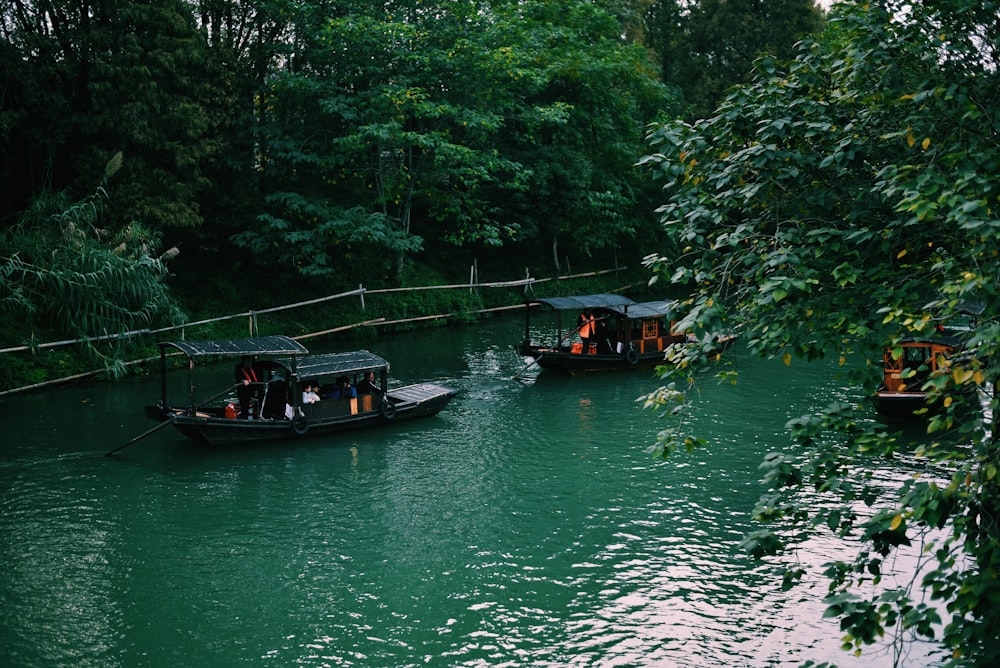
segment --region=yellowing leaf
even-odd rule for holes
[[[973,378],[974,382],[978,385],[982,385],[984,381],[984,376],[981,371],[976,370],[973,374]]]
[[[838,365],[841,366],[845,365],[846,363],[846,359],[844,356],[840,356],[839,359]]]
[[[926,150],[930,145],[931,141],[929,137],[925,137],[921,144],[922,149]]]
[[[973,375],[972,370],[959,368],[955,368],[952,374],[955,383],[960,385],[966,383]]]
[[[912,134],[908,133],[907,138],[907,142],[908,146],[912,148],[915,145],[916,141],[915,137]]]
[[[907,254],[907,250],[905,248],[899,252],[896,257],[896,259],[899,259],[903,257]]]
[[[790,366],[791,361],[792,357],[791,353],[786,352],[783,356],[783,361],[786,366]]]
[[[892,520],[890,524],[890,530],[894,531],[899,528],[902,523],[903,519],[901,514],[897,514]]]
[[[953,401],[952,397],[948,396],[944,398],[943,403],[944,407],[946,408],[950,407]]]

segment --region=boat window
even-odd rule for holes
[[[643,320],[643,338],[653,338],[657,337],[658,333],[658,320]]]
[[[905,351],[905,358],[908,366],[924,364],[928,357],[929,349],[924,347],[909,347],[904,349]]]

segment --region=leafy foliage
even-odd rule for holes
[[[262,138],[262,172],[268,212],[254,226],[233,238],[240,245],[258,250],[268,248],[293,262],[307,275],[332,275],[343,258],[393,261],[398,278],[405,257],[425,248],[425,242],[470,248],[493,248],[542,235],[553,238],[573,224],[582,250],[611,247],[624,236],[635,234],[635,193],[649,187],[632,165],[642,141],[642,127],[664,98],[647,65],[645,52],[621,41],[621,24],[609,13],[588,3],[417,3],[402,1],[380,5],[346,1],[336,3],[337,11],[303,9],[295,13],[299,47],[293,59],[270,79]]]
[[[115,231],[98,227],[107,197],[103,186],[93,195],[78,202],[68,202],[63,194],[40,198],[0,243],[0,308],[8,314],[35,326],[53,330],[62,335],[83,338],[113,335],[163,322],[174,324],[183,318],[165,283],[167,275],[166,262],[178,253],[176,247],[156,256],[159,239],[137,222]],[[116,169],[121,159],[120,153],[109,165],[109,171]]]
[[[751,0],[698,0],[694,2],[683,2],[679,0],[653,0],[644,11],[645,39],[661,63],[662,81],[682,90],[687,115],[694,118],[706,118],[725,97],[732,86],[750,81],[754,62],[758,56],[767,55],[783,60],[793,57],[797,41],[822,29],[823,18],[819,8],[810,0],[773,0],[769,2],[758,2]]]
[[[976,302],[997,314],[1000,185],[994,179],[1000,166],[999,121],[989,101],[1000,98],[997,4],[949,0],[915,5],[886,1],[838,6],[824,35],[803,43],[795,60],[785,65],[766,57],[757,64],[755,83],[734,91],[711,117],[693,124],[669,123],[657,126],[649,136],[655,152],[644,160],[666,184],[668,199],[659,212],[684,254],[680,260],[650,255],[647,263],[661,276],[693,288],[685,323],[704,333],[738,329],[752,352],[792,360],[858,354],[874,360],[903,335],[925,333],[958,317],[963,302]],[[929,439],[914,451],[924,471],[888,490],[871,475],[881,458],[898,456],[911,446],[899,435],[869,418],[869,406],[838,404],[788,423],[794,447],[763,462],[768,491],[754,512],[766,526],[745,541],[750,554],[763,558],[794,549],[802,535],[826,530],[859,543],[855,561],[830,563],[829,615],[840,618],[845,648],[856,652],[891,631],[898,652],[908,634],[941,641],[951,665],[994,665],[998,659],[1000,468],[991,417],[996,410],[998,324],[991,316],[976,328],[969,353],[926,385],[944,409],[927,420]],[[919,572],[910,586],[886,587],[882,578],[894,554],[905,545],[921,546]],[[677,351],[678,364],[669,374],[671,393],[681,397],[706,358],[703,349]],[[676,430],[659,443],[664,454],[692,441]],[[868,369],[845,379],[874,391],[875,373]],[[791,587],[803,574],[793,561],[784,570],[783,581]]]
[[[213,59],[196,28],[190,5],[183,0],[143,3],[126,0],[106,0],[100,4],[57,1],[4,3],[3,28],[15,49],[2,52],[18,77],[13,105],[24,105],[25,114],[13,106],[10,126],[0,126],[0,135],[9,154],[0,173],[12,180],[32,179],[15,194],[25,202],[47,189],[86,193],[92,186],[92,174],[99,170],[108,154],[121,150],[127,159],[116,181],[116,206],[107,213],[117,225],[139,218],[154,230],[195,227],[203,223],[199,205],[209,184],[203,170],[217,158],[223,140],[216,131],[225,113],[214,113],[232,81]]]

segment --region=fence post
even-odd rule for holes
[[[361,307],[363,314],[366,310],[364,295],[364,291],[363,284],[359,283],[358,286]]]

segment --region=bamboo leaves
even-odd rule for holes
[[[165,283],[167,276],[166,262],[180,252],[175,247],[157,256],[158,238],[135,222],[114,235],[97,227],[106,198],[104,190],[98,190],[94,195],[80,202],[67,202],[63,196],[51,195],[39,199],[33,208],[0,242],[0,308],[39,327],[55,329],[59,334],[78,337],[102,336],[150,326],[157,322],[177,322],[182,316]]]

